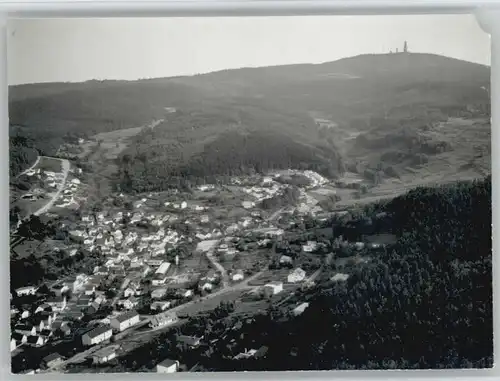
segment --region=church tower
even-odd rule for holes
[[[407,41],[405,41],[404,44],[404,50],[403,48],[404,53],[407,53],[408,52],[408,48]]]

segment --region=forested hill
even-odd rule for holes
[[[363,212],[333,221],[337,232],[350,230],[350,234],[394,232],[401,236],[397,244],[380,250],[377,254],[361,251],[360,256],[370,255],[372,259],[363,265],[347,266],[341,269],[332,267],[330,276],[340,271],[351,275],[346,282],[335,282],[326,277],[315,289],[298,294],[298,302],[309,301],[309,306],[301,315],[294,317],[286,309],[272,308],[267,315],[258,316],[254,322],[245,323],[241,329],[246,341],[242,345],[254,348],[264,345],[270,348],[265,358],[245,360],[211,359],[205,364],[209,370],[295,370],[471,368],[491,367],[493,363],[491,216],[491,177],[485,180],[437,188],[420,188],[384,204],[369,206]]]
[[[402,53],[398,54],[368,54],[316,65],[297,65],[229,70],[188,77],[165,78],[133,81],[90,81],[82,83],[24,85],[9,88],[9,112],[11,126],[16,126],[20,134],[32,137],[38,151],[50,156],[61,141],[145,125],[154,120],[166,119],[154,132],[139,136],[122,155],[128,158],[144,158],[147,168],[136,159],[137,167],[132,168],[127,158],[121,166],[120,185],[137,191],[162,188],[168,178],[177,184],[185,173],[212,173],[214,169],[225,174],[252,169],[282,167],[290,164],[315,168],[324,174],[334,176],[343,170],[343,162],[338,149],[347,145],[344,140],[375,129],[375,133],[361,136],[348,159],[355,162],[360,151],[376,166],[379,160],[390,161],[390,165],[396,167],[404,160],[406,165],[430,147],[438,146],[433,153],[454,136],[453,132],[441,133],[438,143],[429,138],[412,148],[412,157],[402,159],[393,152],[391,158],[378,158],[384,152],[368,143],[383,142],[383,149],[399,142],[398,149],[404,151],[414,137],[410,130],[407,136],[397,129],[394,136],[383,129],[387,126],[404,126],[406,130],[432,127],[434,122],[447,120],[449,116],[484,116],[489,111],[489,67],[431,54]],[[28,165],[20,145],[10,144],[14,164],[10,172],[14,174]],[[223,149],[214,158],[211,154],[229,140],[235,149]],[[332,121],[325,129],[318,125],[317,119]],[[231,168],[220,167],[220,162],[231,163]],[[263,159],[249,162],[247,155]],[[373,151],[378,155],[376,161],[370,156]],[[381,131],[390,135],[380,138]],[[150,150],[151,140],[157,144]],[[273,149],[282,144],[278,152]],[[464,157],[460,151],[455,156]],[[177,112],[169,113],[173,107]]]

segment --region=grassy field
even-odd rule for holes
[[[43,242],[36,240],[25,240],[20,244],[14,247],[13,249],[18,255],[20,259],[29,257],[32,253],[33,254],[37,256],[43,255],[42,254],[39,249]]]
[[[42,171],[51,171],[57,173],[62,171],[62,164],[61,160],[55,158],[47,157],[41,157],[35,169],[39,169]]]

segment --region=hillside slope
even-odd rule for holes
[[[206,178],[206,174],[222,175],[290,166],[312,168],[332,177],[341,174],[346,165],[359,172],[382,163],[386,167],[395,167],[384,172],[404,173],[409,166],[426,164],[420,155],[438,155],[444,152],[452,156],[459,150],[448,135],[420,138],[422,128],[435,128],[450,117],[485,118],[489,112],[489,67],[435,55],[413,53],[363,55],[317,65],[310,64],[259,68],[244,68],[193,76],[133,81],[93,81],[77,84],[47,84],[18,86],[10,89],[10,124],[19,126],[23,133],[36,135],[37,144],[44,147],[43,154],[54,154],[50,148],[59,144],[58,139],[73,139],[77,136],[90,136],[97,133],[135,127],[160,119],[165,121],[154,130],[138,135],[118,160],[120,171],[118,182],[127,189],[155,189],[163,187],[169,178],[177,185],[181,177]],[[165,110],[171,106],[178,111],[172,114]],[[407,154],[409,146],[413,147],[409,158]],[[458,167],[468,164],[461,159]],[[409,143],[416,138],[419,144]]]

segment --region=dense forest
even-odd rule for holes
[[[400,240],[373,252],[359,251],[358,256],[371,255],[371,261],[340,267],[333,262],[315,288],[299,291],[291,300],[297,303],[308,302],[309,306],[298,317],[291,314],[290,306],[271,306],[267,311],[246,319],[231,316],[234,306],[222,304],[209,314],[192,318],[181,329],[184,334],[203,334],[208,345],[195,349],[186,349],[178,344],[175,335],[179,330],[170,331],[123,357],[114,369],[126,371],[148,370],[165,357],[175,358],[187,366],[209,371],[276,371],[291,370],[477,368],[491,367],[493,363],[491,216],[491,177],[483,181],[463,182],[436,188],[419,188],[390,201],[371,205],[332,220],[335,239],[342,235],[353,240],[362,239],[367,234],[396,233]],[[262,355],[247,359],[233,359],[245,349],[258,349]],[[346,282],[330,280],[331,276],[340,271],[349,275]]]
[[[250,340],[257,339],[246,346],[269,346],[269,352],[264,359],[246,361],[222,360],[217,370],[385,369],[408,368],[450,368],[491,367],[493,360],[492,328],[491,181],[490,177],[486,181],[466,182],[435,188],[418,188],[387,203],[367,207],[355,220],[334,222],[338,234],[344,227],[357,228],[360,237],[365,234],[386,232],[389,225],[400,238],[396,244],[383,250],[364,265],[354,269],[346,283],[338,283],[326,280],[315,290],[303,296],[310,304],[303,314],[292,318],[285,311],[263,316],[242,329]],[[377,224],[370,219],[377,216]]]

